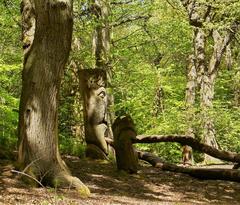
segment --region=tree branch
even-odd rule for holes
[[[128,1],[115,1],[111,2],[111,5],[126,5],[134,2],[134,0],[130,0]]]
[[[193,177],[206,180],[214,179],[215,180],[226,180],[240,182],[240,173],[238,170],[230,169],[217,169],[197,168],[193,168],[178,166],[174,164],[163,162],[162,164],[158,163],[158,167],[163,170],[187,174]]]
[[[113,41],[112,42],[113,45],[118,42],[124,40],[138,32],[143,28],[139,28],[141,29],[138,29],[134,31],[128,35],[125,36],[121,38],[117,39]]]
[[[122,26],[120,25],[124,24],[138,20],[147,20],[153,16],[149,15],[144,15],[142,16],[133,16],[123,20],[119,22],[117,22],[111,25],[111,26],[115,27]]]
[[[148,136],[144,135],[139,135],[131,142],[136,143],[148,143],[167,142],[176,142],[181,144],[182,145],[188,145],[192,147],[194,149],[212,156],[219,159],[233,162],[237,162],[240,163],[240,154],[234,153],[235,152],[223,151],[219,150],[208,145],[200,142],[197,140],[189,136],[183,135],[166,135],[168,136],[160,135],[152,135]]]
[[[234,37],[239,28],[239,25],[235,22],[234,22],[229,30],[228,30],[226,35],[224,36],[226,37],[221,37],[221,36],[217,30],[214,30],[212,34],[214,42],[214,50],[209,63],[209,75],[215,76],[219,69],[219,66],[223,55],[226,50],[227,47]]]

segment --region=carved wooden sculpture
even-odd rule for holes
[[[107,98],[106,89],[107,81],[106,72],[101,69],[88,69],[84,70],[81,70],[80,75],[80,87],[83,98],[84,106],[84,114],[85,134],[85,138],[87,145],[86,152],[86,156],[95,159],[106,159],[109,152],[109,148],[107,143],[104,137],[109,137],[109,130],[107,122]]]
[[[118,170],[123,170],[128,172],[129,173],[135,173],[137,172],[138,164],[138,158],[137,153],[134,149],[132,145],[132,141],[137,138],[136,137],[137,133],[136,133],[133,121],[130,116],[125,116],[121,118],[119,117],[117,118],[112,126],[112,128],[114,136],[114,146],[116,154],[116,158],[117,166]]]

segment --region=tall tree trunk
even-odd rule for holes
[[[153,117],[158,117],[159,115],[164,113],[164,91],[162,86],[160,85],[159,84],[157,88],[156,88],[154,100],[153,113]]]
[[[212,35],[214,42],[214,47],[212,55],[207,68],[204,73],[204,74],[201,85],[200,92],[200,104],[202,112],[203,122],[203,139],[205,143],[215,148],[219,148],[219,147],[216,140],[214,124],[209,112],[213,107],[214,89],[214,85],[218,72],[222,58],[223,55],[233,36],[232,32],[228,32],[226,33],[224,38],[222,37],[221,36],[217,30],[212,31]],[[206,155],[205,158],[205,162],[213,160],[212,157]]]
[[[197,81],[200,86],[203,82],[203,77],[204,73],[206,70],[206,62],[205,47],[205,43],[206,39],[205,34],[202,28],[195,28],[194,33],[195,31],[194,38],[194,49],[195,59],[195,63],[197,74]]]
[[[198,1],[188,0],[181,0],[182,5],[184,6],[188,14],[189,21],[190,25],[194,26],[195,32],[195,37],[194,44],[196,64],[196,68],[198,75],[198,81],[200,88],[200,104],[202,116],[203,134],[203,140],[208,144],[218,149],[218,145],[215,138],[215,131],[213,122],[209,113],[211,108],[213,107],[214,87],[214,82],[216,78],[223,53],[226,51],[226,48],[238,29],[238,24],[235,22],[232,23],[231,29],[225,31],[225,36],[223,39],[220,35],[217,30],[213,30],[212,35],[214,42],[214,47],[212,55],[210,61],[207,66],[207,60],[205,54],[205,44],[206,40],[204,29],[204,22],[208,22],[211,18],[212,8],[211,6],[207,6]]]
[[[187,82],[185,98],[186,106],[186,120],[188,124],[189,125],[187,130],[186,135],[194,137],[194,131],[193,124],[195,116],[194,108],[196,92],[197,82],[197,74],[195,64],[195,57],[194,55],[190,55],[189,58],[188,73],[187,78]],[[186,163],[190,164],[194,163],[193,162],[192,148],[187,145],[186,145],[183,147],[182,158],[184,164]]]
[[[81,142],[82,144],[84,141],[84,127],[83,106],[83,100],[80,91],[79,86],[80,72],[83,68],[84,67],[81,60],[79,60],[78,56],[74,55],[71,55],[68,61],[69,63],[68,68],[66,71],[66,79],[64,79],[62,85],[65,89],[63,92],[61,89],[62,95],[61,93],[60,103],[62,103],[65,107],[69,108],[66,114],[69,121],[66,125],[67,125],[68,129],[70,128],[71,135]],[[81,49],[81,44],[79,38],[80,37],[73,36],[71,49],[73,53],[78,53]],[[70,97],[70,104],[69,101],[65,102],[65,97]]]
[[[198,85],[200,89],[200,105],[201,115],[200,115],[202,123],[202,133],[203,131],[202,138],[203,142],[218,149],[218,145],[215,138],[215,130],[213,122],[210,115],[209,116],[209,112],[212,107],[214,91],[214,84],[213,79],[208,74],[209,67],[208,67],[205,53],[205,49],[206,39],[204,30],[201,28],[195,28],[195,38],[194,45],[196,62],[197,78]],[[205,162],[209,162],[215,160],[215,159],[210,156],[205,154]]]
[[[207,72],[203,77],[203,79],[201,85],[200,93],[201,109],[201,113],[203,125],[203,142],[215,148],[219,148],[219,147],[215,138],[215,132],[214,123],[211,116],[209,112],[213,107],[214,86],[214,79],[213,79],[207,75]],[[205,156],[205,162],[213,160],[211,158],[211,157]]]
[[[40,0],[23,0],[22,5],[24,52],[24,59],[22,79],[22,92],[20,102],[19,125],[19,151],[18,160],[20,168],[36,179],[50,185],[61,186],[75,186],[83,195],[88,195],[90,190],[77,178],[71,176],[70,172],[60,156],[58,146],[58,101],[61,77],[68,58],[71,45],[72,31],[73,22],[72,15],[72,0],[48,0],[44,1]]]
[[[109,55],[110,49],[110,33],[109,18],[110,6],[108,0],[90,0],[94,2],[92,2],[92,10],[96,18],[96,26],[94,31],[93,40],[93,52],[95,56],[96,60],[96,67],[101,69],[105,69],[107,71],[108,77],[111,77],[111,69],[112,68],[108,67],[110,63]]]
[[[203,125],[202,123],[203,133],[203,142],[207,144],[214,147],[215,148],[219,148],[215,139],[215,131],[213,122],[209,114],[209,110],[212,108],[213,104],[214,87],[213,82],[214,79],[209,76],[208,75],[208,68],[206,65],[206,58],[204,53],[204,57],[201,57],[202,64],[205,64],[198,67],[200,88],[200,100],[201,114]],[[205,45],[203,44],[202,48],[204,52],[205,50]],[[203,32],[201,35],[205,35]],[[207,157],[206,155],[205,160]]]
[[[110,4],[109,0],[90,0],[92,11],[96,18],[96,25],[93,36],[93,51],[95,58],[95,67],[98,69],[102,69],[106,71],[107,75],[108,86],[110,91],[110,92],[106,93],[108,94],[108,125],[111,137],[113,139],[113,135],[112,131],[111,126],[115,117],[115,116],[111,108],[113,107],[114,103],[114,98],[112,93],[111,92],[112,71],[112,67],[110,57],[110,33],[111,31],[109,23],[110,9]]]

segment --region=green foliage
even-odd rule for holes
[[[67,154],[75,156],[84,157],[85,155],[85,143],[82,142],[82,140],[80,140],[71,136],[65,136],[60,134],[59,137],[60,142],[59,147],[60,145],[60,150],[61,154]]]
[[[139,5],[141,11],[139,15],[144,13],[153,15],[147,22],[139,21],[114,29],[116,34],[113,40],[117,42],[113,50],[113,55],[116,62],[114,69],[114,80],[113,78],[114,87],[115,111],[117,116],[125,114],[129,114],[133,117],[137,130],[139,134],[159,134],[184,133],[185,129],[183,109],[184,109],[185,87],[186,84],[185,73],[187,55],[191,50],[191,30],[186,21],[181,18],[175,18],[181,14],[172,9],[167,3],[157,1],[153,4],[147,5],[146,10]],[[179,146],[174,144],[160,143],[162,144],[140,145],[141,149],[155,152],[165,158],[174,161],[178,161],[180,154]],[[156,91],[160,85],[163,89],[164,95],[164,112],[155,117],[153,116],[154,102]],[[155,60],[158,56],[160,52],[162,56],[159,63],[155,65]],[[137,7],[137,5],[131,5],[131,7]],[[138,15],[135,11],[134,15]]]
[[[20,20],[19,9],[20,1],[17,0],[11,1],[4,0],[0,5],[0,142],[1,146],[8,150],[16,149],[17,135],[18,106],[19,102],[21,82],[20,78],[21,60],[21,49],[20,36],[21,28],[19,25]]]
[[[187,128],[185,106],[186,69],[188,56],[192,51],[192,36],[193,30],[189,25],[187,16],[179,0],[161,1],[135,1],[125,4],[112,4],[109,22],[111,26],[111,56],[113,71],[113,78],[110,86],[114,95],[115,103],[114,109],[117,115],[130,114],[134,120],[138,134],[184,134]],[[83,122],[81,99],[79,93],[78,70],[84,68],[94,68],[94,58],[92,51],[92,40],[93,30],[97,23],[95,18],[89,11],[88,0],[78,1],[74,2],[74,29],[72,47],[69,64],[64,74],[64,79],[61,85],[59,116],[59,140],[61,153],[80,156],[84,155],[83,131],[78,137],[74,136],[73,127],[82,126]],[[19,10],[20,0],[9,1],[5,0],[0,5],[0,115],[0,142],[2,146],[16,147],[16,134],[21,83],[21,64],[22,60],[20,15]],[[223,149],[240,152],[240,140],[239,107],[233,104],[234,96],[234,90],[238,85],[239,79],[236,73],[239,68],[239,62],[235,62],[232,70],[226,70],[223,64],[216,82],[214,108],[210,111],[215,123],[218,142]],[[240,1],[221,1],[199,0],[200,3],[207,6],[211,3],[216,13],[214,20],[205,25],[207,29],[229,27],[232,20],[239,20]],[[168,160],[176,162],[180,161],[181,151],[179,144],[169,143],[137,145],[143,150],[150,151]],[[163,112],[159,112],[157,116],[154,115],[156,91],[160,86],[163,90]],[[195,109],[196,119],[192,122],[194,127],[199,131],[200,123],[199,110]],[[239,58],[239,44],[232,46],[234,60]],[[206,50],[212,51],[212,43]],[[201,132],[196,134],[200,136]]]
[[[217,138],[222,149],[227,150],[235,151],[236,152],[240,152],[240,120],[239,122],[240,116],[240,108],[234,105],[234,85],[236,80],[236,71],[237,70],[233,69],[229,71],[223,70],[219,73],[219,77],[216,83],[216,95],[214,104],[213,119],[215,120],[216,128]]]
[[[12,65],[0,64],[0,85],[1,83],[0,92],[0,144],[5,147],[8,147],[12,149],[15,148],[17,139],[16,137],[17,131],[18,110],[19,98],[18,100],[19,94],[19,84],[16,82],[19,71],[19,65]]]
[[[21,59],[21,52],[20,54],[21,46],[21,40],[20,42],[21,36],[20,15],[19,11],[20,5],[20,0],[15,0],[11,1],[7,0],[3,0],[3,1],[0,5],[0,58],[0,62],[1,64],[4,60],[5,63],[13,64],[17,62],[20,63]]]

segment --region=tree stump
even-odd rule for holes
[[[123,170],[131,174],[133,173],[137,173],[138,163],[138,157],[132,145],[132,140],[136,138],[136,133],[134,125],[132,120],[130,116],[125,116],[122,118],[118,117],[113,124],[112,128],[114,137],[114,147],[115,149],[117,166],[118,170]]]

